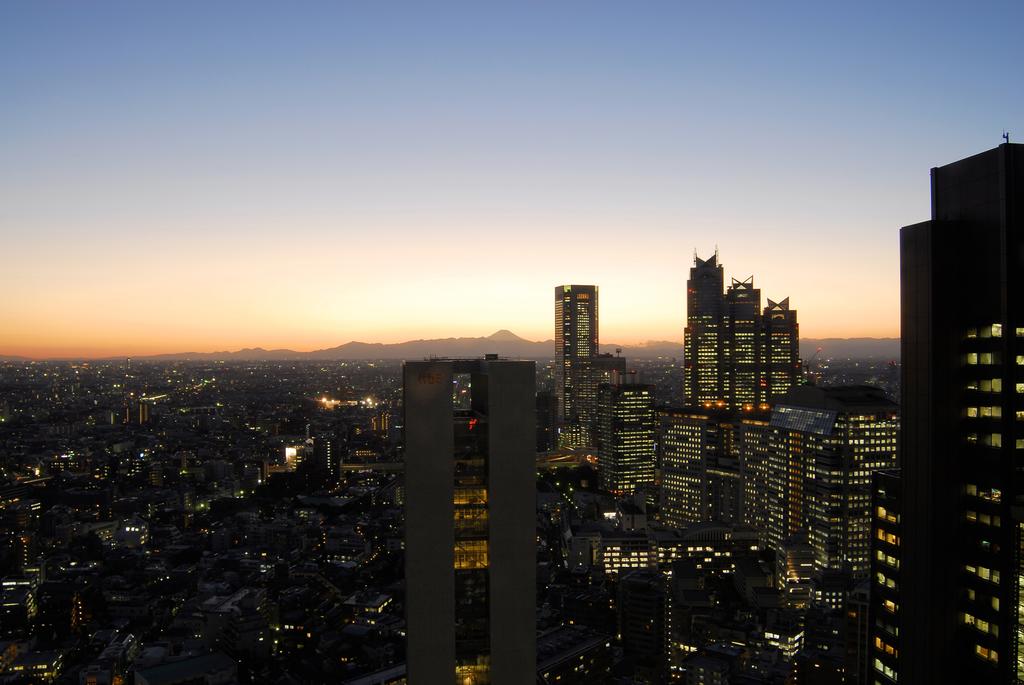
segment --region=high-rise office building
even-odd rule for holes
[[[659,493],[661,521],[668,526],[683,528],[699,522],[712,521],[727,523],[740,522],[742,499],[741,475],[736,449],[734,416],[726,410],[700,411],[685,409],[665,408],[658,411],[658,445],[661,469],[661,479]]]
[[[894,685],[898,678],[900,604],[901,528],[900,499],[901,481],[899,469],[877,471],[873,476],[870,594],[868,612],[869,640],[863,664],[859,664],[860,670],[871,676],[861,681],[883,685]]]
[[[762,402],[761,382],[761,333],[760,290],[753,287],[753,276],[743,281],[733,279],[725,295],[725,306],[723,350],[724,369],[724,387],[726,399],[731,408],[752,410]]]
[[[340,441],[334,433],[325,432],[316,435],[313,441],[313,457],[312,462],[318,478],[323,478],[326,485],[335,486],[340,480],[342,469],[342,449]]]
[[[684,394],[688,405],[695,406],[724,406],[726,397],[723,344],[724,330],[724,302],[723,298],[724,272],[716,254],[705,261],[694,255],[695,265],[691,267],[687,287],[687,323],[684,335]]]
[[[790,389],[798,384],[801,376],[802,366],[799,354],[799,330],[796,311],[791,309],[788,297],[778,302],[769,299],[761,317],[759,385],[759,393],[758,402],[766,403],[787,393]]]
[[[776,510],[781,504],[765,490],[769,479],[769,452],[773,441],[770,426],[770,415],[761,414],[756,416],[744,416],[738,419],[736,425],[737,454],[739,459],[742,494],[742,522],[761,532],[762,542],[766,541],[771,512]]]
[[[557,448],[557,413],[555,397],[553,392],[549,390],[537,392],[536,399],[536,420],[537,452],[547,452]]]
[[[816,553],[816,571],[842,570],[864,577],[869,569],[871,514],[871,476],[874,471],[895,466],[898,425],[897,406],[880,390],[863,386],[821,388],[801,385],[778,401],[767,424],[750,422],[738,432],[747,444],[740,447],[745,483],[744,513],[747,524],[765,526],[765,543],[777,551],[793,535],[804,534]]]
[[[600,384],[598,394],[597,449],[601,484],[603,488],[617,494],[630,494],[640,486],[651,485],[655,482],[656,447],[655,442],[656,422],[653,404],[654,394],[652,386],[633,382],[625,376],[617,382]]]
[[[714,449],[714,434],[711,424],[712,419],[707,414],[683,410],[665,409],[658,412],[659,428],[659,451],[661,467],[660,500],[660,514],[662,522],[671,527],[682,528],[706,520],[708,512],[708,494],[705,485],[706,461]]]
[[[598,386],[603,383],[609,383],[616,382],[618,378],[627,373],[627,361],[625,357],[606,353],[597,355],[593,360],[593,366],[595,382]]]
[[[617,600],[618,627],[624,654],[634,665],[643,678],[642,682],[655,683],[665,683],[668,663],[666,656],[667,639],[666,622],[668,607],[668,581],[665,575],[659,571],[642,569],[625,573],[619,583]]]
[[[591,447],[596,414],[597,380],[594,361],[599,352],[598,287],[593,285],[564,285],[555,287],[555,341],[556,345],[555,388],[561,444],[570,447]]]
[[[742,495],[743,491],[738,459],[734,457],[728,444],[722,444],[722,448],[713,452],[706,468],[706,485],[708,496],[708,520],[724,523],[740,523],[742,519]],[[720,441],[729,439],[734,430],[734,423],[730,421],[716,424],[717,437]]]
[[[535,641],[535,362],[500,360],[490,357],[480,360],[436,360],[405,363],[403,367],[405,452],[407,663],[411,683],[493,684],[533,682],[536,676]],[[469,389],[468,393],[453,394],[453,388]]]
[[[687,284],[687,324],[684,336],[684,395],[688,407],[719,408],[748,412],[766,410],[773,399],[785,394],[800,378],[799,339],[796,311],[790,309],[788,297],[780,302],[768,301],[768,305],[762,312],[760,290],[754,287],[753,276],[741,281],[735,278],[723,293],[724,274],[717,253],[707,261],[696,257]]]
[[[892,682],[1017,683],[1024,679],[1024,518],[1020,504],[1024,489],[1024,161],[1024,145],[1009,143],[931,171],[931,220],[901,229],[901,326],[902,365],[901,526],[899,608],[899,654]],[[870,675],[885,683],[876,669]]]

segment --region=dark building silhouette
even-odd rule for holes
[[[534,682],[536,674],[535,641],[535,362],[488,359],[480,360],[406,362],[403,368],[405,455],[407,660],[409,680],[415,683],[490,683],[494,685]],[[469,390],[467,401],[453,401],[453,383]]]
[[[871,582],[868,622],[870,634],[867,651],[861,670],[872,677],[865,682],[896,683],[898,676],[898,656],[900,648],[900,577],[901,555],[900,470],[892,469],[873,473],[872,491]]]
[[[932,220],[901,229],[902,404],[902,532],[898,598],[899,656],[893,679],[903,683],[1015,683],[1024,677],[1024,640],[1022,636],[1021,551],[1024,547],[1024,518],[1018,497],[1024,493],[1024,216],[1024,150],[1020,144],[1004,145],[931,171]],[[870,675],[884,683],[876,668]]]
[[[667,661],[665,656],[667,643],[665,620],[667,613],[667,579],[661,572],[647,570],[635,570],[622,577],[618,590],[618,621],[624,656],[631,661],[638,673],[643,675],[645,682],[656,683],[665,682]]]
[[[617,378],[627,373],[627,365],[625,357],[605,353],[597,355],[593,361],[593,366],[596,384],[616,382]]]
[[[537,671],[538,683],[559,683],[559,685],[589,685],[609,682],[613,659],[610,637],[578,625],[563,625],[538,636],[538,658]]]
[[[322,433],[315,436],[313,446],[313,459],[312,464],[318,477],[323,478],[326,485],[336,485],[340,479],[343,455],[341,443],[334,433]]]
[[[557,408],[555,394],[551,391],[539,391],[536,396],[536,418],[537,452],[546,452],[557,448]]]
[[[589,447],[592,443],[592,435],[596,413],[596,400],[598,379],[594,369],[599,347],[598,288],[593,285],[562,285],[555,288],[555,341],[556,345],[555,388],[561,444],[570,447]]]

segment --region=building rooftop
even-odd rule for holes
[[[166,663],[138,671],[137,676],[143,678],[148,685],[173,685],[185,682],[191,682],[202,674],[226,671],[236,667],[235,661],[222,652],[216,652],[200,656]]]
[[[576,657],[608,642],[610,638],[580,626],[569,625],[555,628],[537,637],[537,661],[538,671],[542,672],[549,669],[557,664]]]
[[[845,412],[867,409],[874,410],[898,410],[898,404],[889,398],[881,388],[863,385],[839,386],[828,386],[824,387],[807,385],[793,387],[788,393],[777,400],[777,405],[782,405],[833,410]]]

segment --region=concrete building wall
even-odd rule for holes
[[[489,435],[488,476],[489,498],[491,649],[491,676],[493,685],[510,685],[532,682],[536,676],[535,604],[536,578],[536,473],[534,443],[535,362],[501,360],[486,362]]]
[[[450,362],[407,362],[404,367],[403,378],[405,423],[406,540],[405,559],[406,566],[407,660],[410,680],[415,683],[450,683],[454,681],[455,653],[454,545],[453,460],[454,441],[452,393],[452,366]]]

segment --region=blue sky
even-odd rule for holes
[[[686,273],[695,248],[704,255],[718,246],[728,274],[754,277],[766,296],[793,298],[805,335],[898,335],[898,227],[928,218],[928,169],[995,146],[1004,127],[1024,135],[1024,89],[1022,85],[1024,3],[740,3],[107,3],[5,2],[0,10],[0,233],[13,261],[0,275],[0,315],[15,324],[0,334],[0,353],[132,352],[263,344],[313,349],[355,339],[393,340],[440,335],[483,335],[505,327],[532,338],[551,337],[551,286],[565,281],[601,284],[603,340],[629,341],[681,338]]]

